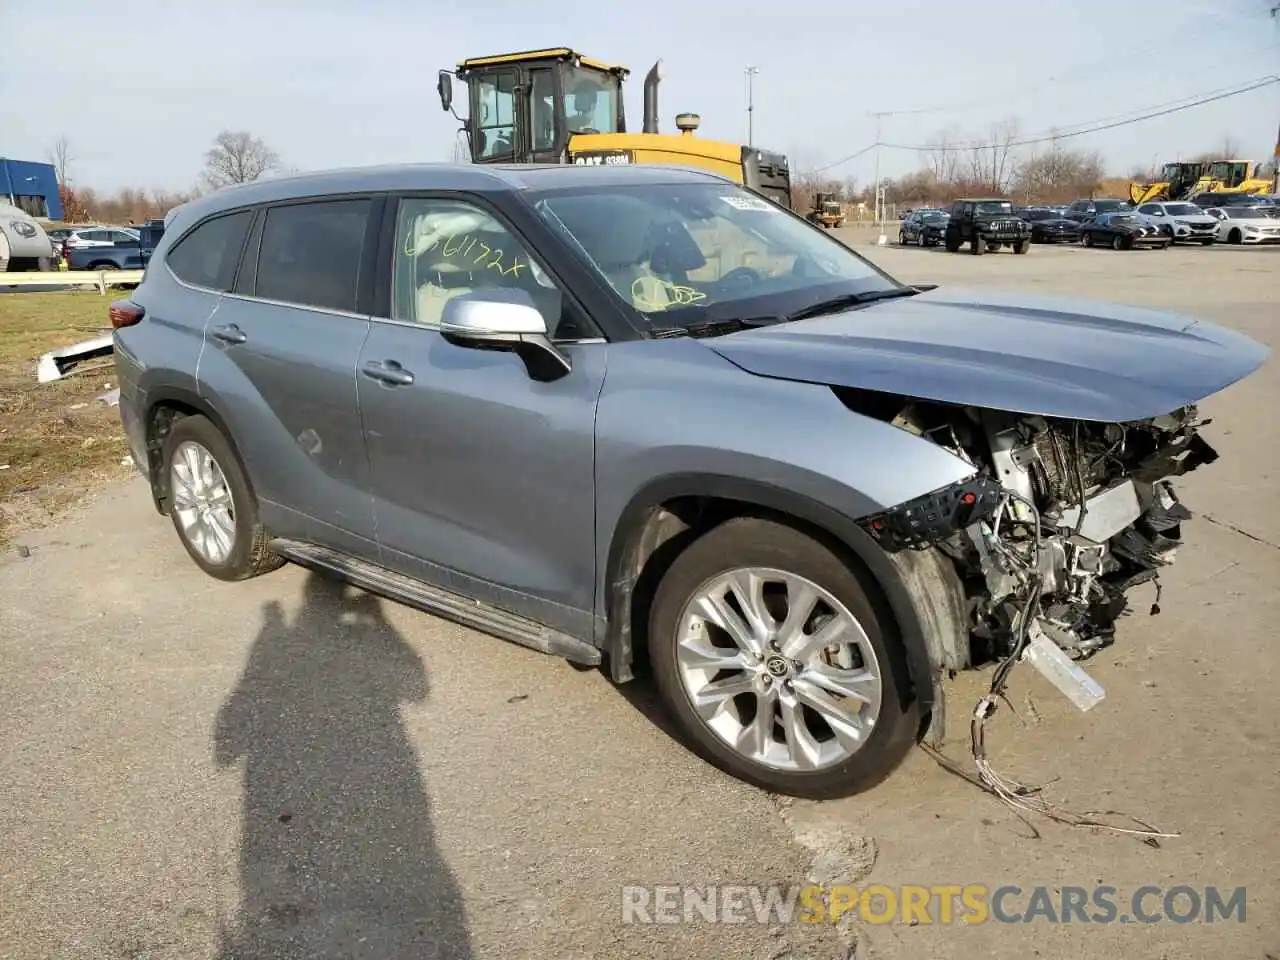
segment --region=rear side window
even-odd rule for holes
[[[224,292],[230,288],[246,234],[250,226],[252,215],[251,211],[241,211],[205,221],[184,237],[167,253],[165,260],[170,270],[184,283]]]
[[[255,295],[261,298],[327,309],[355,312],[360,262],[372,203],[368,198],[295,204],[268,210],[261,241]]]

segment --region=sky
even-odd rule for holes
[[[490,0],[117,0],[101,4],[0,0],[0,156],[42,161],[59,135],[71,143],[70,180],[106,192],[125,186],[178,190],[196,183],[212,139],[223,129],[250,131],[300,171],[387,162],[453,160],[458,123],[440,108],[436,75],[465,57],[567,45],[594,58],[631,67],[625,107],[632,128],[639,130],[643,76],[657,57],[664,61],[659,100],[662,130],[674,133],[674,114],[690,110],[703,116],[699,135],[746,142],[746,66],[754,66],[754,143],[790,154],[794,171],[827,167],[830,177],[871,182],[878,152],[881,176],[901,176],[926,162],[917,151],[885,147],[837,164],[876,140],[873,113],[882,112],[882,142],[918,145],[948,126],[977,141],[997,122],[1015,118],[1024,136],[1126,115],[1280,73],[1280,16],[1269,15],[1275,0],[970,0],[844,0],[741,0],[725,5],[656,0],[627,4],[565,0],[549,3]],[[1280,123],[1280,83],[1238,97],[1068,141],[1073,147],[1099,151],[1113,173],[1214,149],[1230,138],[1248,160],[1270,159]]]

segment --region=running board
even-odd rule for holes
[[[601,650],[587,642],[517,615],[491,607],[368,562],[317,545],[295,540],[276,538],[268,543],[270,550],[304,567],[323,569],[369,591],[529,648],[578,663],[593,666],[601,664]]]

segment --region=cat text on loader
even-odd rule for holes
[[[787,158],[779,153],[693,136],[700,120],[696,114],[679,114],[675,122],[681,134],[659,134],[657,96],[661,61],[654,64],[644,80],[643,133],[627,133],[621,84],[630,71],[586,57],[568,48],[554,48],[474,58],[459,63],[455,72],[440,71],[438,88],[444,110],[453,110],[452,77],[456,77],[467,85],[469,117],[462,121],[473,163],[661,164],[701,168],[725,176],[791,209],[791,186]]]

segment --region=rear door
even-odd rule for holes
[[[590,635],[595,571],[594,425],[596,405],[603,382],[607,347],[586,318],[586,314],[531,257],[528,247],[494,210],[460,198],[406,197],[399,201],[386,243],[392,295],[387,317],[375,317],[358,364],[358,392],[371,468],[379,540],[384,565],[576,635]],[[550,382],[535,382],[516,353],[458,346],[437,331],[445,302],[462,292],[499,287],[519,287],[532,295],[547,321],[549,333],[572,362],[571,373]]]
[[[207,324],[199,374],[202,388],[227,421],[252,476],[265,524],[279,535],[297,537],[368,558],[376,556],[368,473],[356,400],[354,365],[370,324],[360,293],[368,259],[372,257],[381,197],[359,196],[300,201],[266,206],[258,212],[233,289],[223,297]]]

